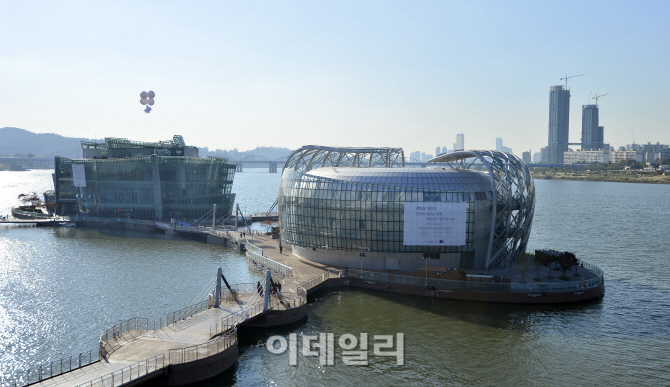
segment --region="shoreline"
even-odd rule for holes
[[[670,184],[670,173],[663,175],[658,175],[648,176],[644,174],[638,175],[635,173],[608,173],[604,174],[588,173],[578,173],[580,172],[571,173],[559,172],[553,173],[531,172],[532,179],[545,180],[561,180],[576,181],[599,182],[631,183],[654,184]]]

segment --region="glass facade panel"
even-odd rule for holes
[[[278,206],[284,242],[304,247],[312,247],[354,251],[363,249],[381,252],[422,252],[430,250],[425,246],[411,246],[403,244],[404,201],[450,202],[462,202],[467,196],[467,213],[466,244],[462,246],[439,246],[429,249],[436,252],[457,252],[472,251],[474,247],[474,196],[456,192],[442,192],[426,189],[414,189],[409,194],[406,188],[372,184],[353,184],[324,177],[319,169],[304,173],[286,169],[283,174],[280,186]],[[478,172],[467,172],[480,174],[478,185],[488,185],[488,177]],[[336,192],[340,200],[322,200],[330,192]],[[347,178],[351,170],[337,169]],[[446,174],[451,172],[441,170],[439,174]],[[302,227],[307,222],[311,227]],[[367,169],[372,173],[378,169]],[[393,184],[395,180],[389,179],[389,183]]]
[[[184,146],[182,136],[175,136],[174,141],[154,143],[131,142],[125,139],[107,139],[107,150],[120,149],[133,157],[77,159],[56,158],[54,175],[55,197],[58,204],[58,212],[65,215],[79,214],[98,217],[143,219],[148,220],[193,220],[201,217],[217,205],[217,218],[231,213],[235,197],[231,191],[236,166],[222,158],[210,157],[206,158],[175,156],[142,155],[148,150],[154,151],[162,149],[168,154],[183,154],[189,147]],[[72,165],[83,165],[86,184],[75,184],[72,171]],[[83,149],[94,149],[93,145],[85,143]]]
[[[481,265],[489,266],[493,262],[513,261],[519,252],[525,250],[534,210],[534,187],[527,167],[515,155],[493,151],[463,151],[443,155],[431,161],[448,164],[451,168],[404,168],[396,163],[382,162],[384,152],[371,152],[369,148],[347,148],[303,147],[290,156],[285,166],[279,190],[278,207],[282,239],[287,243],[306,248],[403,253],[432,253],[431,257],[439,257],[439,253],[460,253],[462,258],[482,257]],[[420,246],[404,244],[404,202],[451,203],[466,203],[465,245],[460,246]],[[469,169],[476,161],[488,171],[480,172]],[[361,157],[372,157],[366,166]],[[331,153],[323,157],[319,154],[325,150]],[[402,154],[401,150],[394,149],[391,153]],[[384,168],[371,168],[378,163]]]

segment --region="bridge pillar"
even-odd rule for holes
[[[220,303],[221,289],[222,269],[220,266],[218,269],[215,296],[215,303],[214,307],[219,309]]]
[[[269,173],[277,173],[277,163],[270,162],[269,165]]]
[[[242,163],[237,163],[236,166],[236,172],[243,172]]]
[[[271,288],[271,271],[268,269],[266,272],[266,282],[264,298],[264,308],[263,310],[264,312],[269,310],[269,299]]]

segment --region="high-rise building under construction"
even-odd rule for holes
[[[597,105],[591,103],[591,105],[582,105],[582,143],[581,147],[583,151],[588,150],[598,150],[603,149],[604,143],[603,127],[599,125],[599,110]]]
[[[568,151],[569,137],[569,121],[570,99],[570,91],[561,85],[550,87],[550,97],[548,139],[549,163],[554,164],[563,164],[563,152]]]

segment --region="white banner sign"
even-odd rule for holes
[[[466,244],[466,218],[467,204],[464,202],[452,203],[436,202],[404,202],[404,245],[437,246],[462,246]]]
[[[86,167],[82,164],[72,164],[72,169],[74,185],[76,187],[86,187],[85,168]]]

